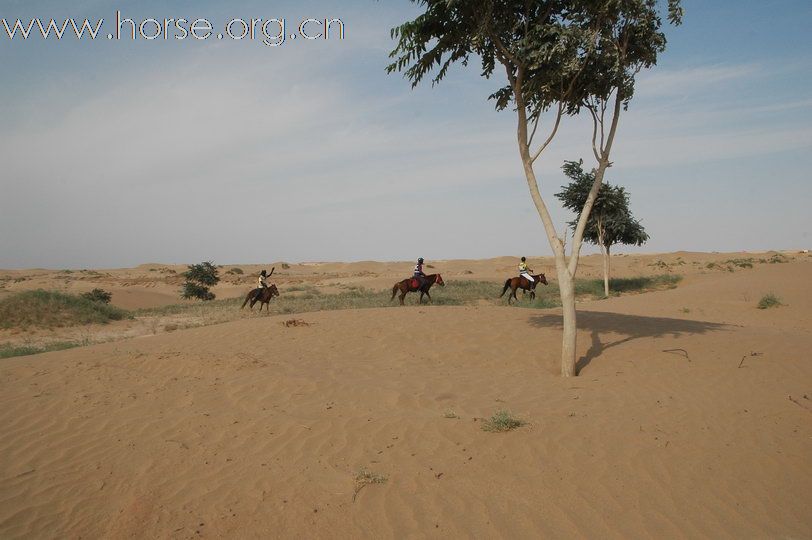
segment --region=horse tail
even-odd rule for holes
[[[392,295],[390,299],[390,302],[394,299],[397,293],[398,289],[398,284],[395,284],[393,287],[392,291]]]
[[[251,292],[249,292],[245,300],[240,309],[243,309],[250,299],[253,291]]]
[[[510,288],[510,283],[511,279],[507,279],[505,282],[504,287],[501,294],[500,293],[500,298],[504,296],[505,292]]]

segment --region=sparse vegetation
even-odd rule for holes
[[[512,413],[506,410],[499,410],[490,418],[483,422],[482,429],[489,432],[504,432],[513,430],[526,425],[527,422],[519,418],[512,415]]]
[[[104,324],[112,320],[119,320],[129,317],[128,312],[116,307],[79,296],[53,291],[39,290],[21,292],[0,300],[0,328],[19,328],[36,327],[47,328],[88,324]]]
[[[778,307],[784,305],[781,301],[779,297],[772,293],[768,293],[762,297],[759,301],[757,305],[758,309],[766,309]]]
[[[789,259],[784,255],[780,253],[774,253],[770,259],[769,258],[768,262],[773,264],[778,263],[785,263],[789,262]]]
[[[113,295],[109,292],[99,288],[94,288],[92,291],[80,294],[82,295],[80,296],[93,302],[97,302],[103,304],[109,304]]]
[[[283,263],[285,262],[281,263],[281,268],[287,270],[288,268],[289,270],[291,266],[287,263]]]
[[[382,484],[388,481],[388,477],[382,474],[373,472],[363,468],[355,475],[355,487],[353,497],[354,502],[359,492],[368,485],[378,484]]]
[[[443,417],[447,419],[458,419],[459,417],[454,410],[450,409],[449,409],[444,412]]]
[[[37,354],[54,351],[63,350],[83,345],[83,343],[75,342],[60,341],[41,346],[27,345],[22,345],[0,344],[0,359]]]
[[[244,273],[244,272],[241,268],[237,267],[234,267],[227,271],[228,274],[239,275],[245,274]]]
[[[335,293],[316,293],[317,289],[307,283],[290,286],[280,285],[280,294],[269,307],[269,314],[292,314],[319,311],[389,307],[397,307],[397,300],[390,302],[391,290],[379,291],[353,286]],[[448,282],[446,287],[432,287],[433,305],[504,305],[506,301],[498,296],[503,284],[489,281],[469,280]],[[178,304],[139,310],[134,313],[138,316],[188,315],[207,321],[201,324],[213,324],[237,319],[249,314],[238,311],[243,299],[225,299],[208,302],[204,304]],[[642,292],[675,287],[682,277],[677,275],[663,275],[659,276],[612,279],[613,295],[634,292]],[[548,286],[538,286],[535,302],[522,301],[512,304],[517,307],[543,309],[560,306],[557,284],[553,282]],[[603,281],[598,279],[590,280],[577,280],[577,294],[583,300],[603,297]],[[413,293],[407,296],[407,304],[415,305],[419,296]]]

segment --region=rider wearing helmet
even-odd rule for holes
[[[526,262],[526,257],[521,257],[521,261],[518,266],[519,274],[520,277],[523,277],[528,280],[531,285],[535,281],[531,274],[532,270],[529,269]]]
[[[417,261],[417,263],[414,268],[413,274],[413,278],[417,279],[419,283],[421,289],[426,283],[426,277],[423,271],[423,266],[424,260],[421,256]]]

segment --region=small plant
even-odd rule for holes
[[[459,417],[454,410],[450,409],[449,409],[444,412],[444,413],[443,417],[447,419],[458,419]]]
[[[281,268],[286,270],[289,269],[290,269],[290,265],[288,263],[284,263],[284,261],[281,265]]]
[[[512,415],[513,414],[506,410],[498,410],[491,418],[486,420],[482,425],[482,430],[490,432],[504,432],[513,430],[526,425],[525,421]]]
[[[784,305],[776,295],[772,293],[768,293],[761,298],[757,305],[758,309],[765,309],[777,307]]]
[[[691,312],[691,310],[689,308],[683,307],[680,311],[683,313],[687,314]]]
[[[82,297],[93,302],[96,302],[104,304],[109,304],[112,297],[112,293],[99,288],[94,288],[92,291],[81,294],[81,298]]]
[[[188,270],[183,275],[186,279],[180,295],[185,299],[197,298],[206,301],[213,300],[216,296],[210,292],[209,287],[216,285],[219,281],[218,270],[211,261],[207,261],[199,264],[189,265]]]
[[[236,275],[240,275],[244,274],[244,272],[241,268],[237,267],[233,267],[235,268],[232,268],[226,273]]]
[[[388,481],[388,477],[382,474],[373,472],[363,468],[356,474],[355,481],[355,488],[353,496],[353,502],[354,502],[358,494],[365,486],[373,484],[382,484]]]
[[[788,258],[782,254],[780,253],[776,253],[772,255],[772,256],[768,261],[768,262],[773,264],[780,263],[786,263],[788,262]]]

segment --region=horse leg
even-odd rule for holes
[[[401,293],[399,297],[399,301],[401,306],[405,305],[404,304],[404,299],[408,291],[408,289],[406,290],[401,289]]]
[[[433,301],[430,295],[429,290],[426,290],[425,293],[428,298],[429,302],[432,303],[433,303]]]

